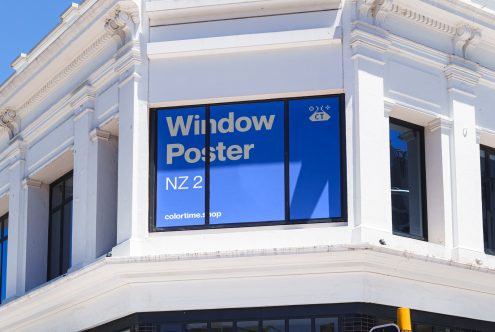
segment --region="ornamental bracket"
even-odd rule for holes
[[[481,38],[481,34],[480,30],[474,27],[467,25],[461,25],[457,27],[455,36],[454,37],[454,49],[455,55],[460,56],[458,57],[466,58],[466,53],[468,48],[472,48],[476,46],[479,42]]]
[[[5,129],[9,137],[9,140],[13,138],[18,132],[18,128],[19,128],[17,121],[18,119],[16,111],[15,111],[11,109],[0,110],[0,127]]]
[[[139,11],[135,4],[131,1],[124,1],[118,5],[113,9],[111,13],[105,20],[105,30],[112,35],[116,36],[119,41],[121,46],[125,45],[128,42],[136,37],[137,28],[140,22]]]

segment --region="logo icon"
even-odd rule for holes
[[[326,111],[330,111],[330,107],[331,106],[328,105],[324,106],[313,106],[309,107],[309,112],[313,112],[310,117],[309,116],[310,121],[315,122],[328,121],[331,117]]]

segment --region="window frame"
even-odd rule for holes
[[[394,124],[416,130],[420,133],[421,142],[420,143],[420,147],[421,151],[420,156],[421,192],[421,204],[422,212],[421,210],[422,222],[422,236],[411,234],[394,230],[393,221],[393,214],[392,217],[392,233],[395,235],[409,238],[424,241],[428,241],[428,224],[427,201],[427,194],[426,171],[426,166],[425,133],[425,128],[422,126],[392,117],[389,117],[389,151],[390,149],[390,124]],[[391,164],[389,164],[389,173],[391,177]],[[390,195],[392,195],[391,189],[391,182],[390,185]],[[391,209],[392,207],[392,201],[391,203]]]
[[[50,240],[53,229],[52,228],[52,220],[54,213],[60,211],[60,213],[62,220],[64,215],[65,205],[69,202],[73,202],[73,193],[70,197],[70,199],[66,199],[65,187],[65,183],[69,178],[73,178],[73,169],[51,183],[50,182],[49,193],[49,204],[48,237],[47,265],[47,273],[46,271],[47,281],[55,279],[67,273],[67,271],[63,272],[63,246],[64,224],[63,220],[61,223],[60,230],[60,234],[59,255],[58,259],[60,274],[52,278],[50,276],[50,268],[52,261],[52,245]],[[52,191],[54,187],[63,182],[62,203],[55,208],[52,205]],[[69,241],[71,244],[69,247],[69,270],[70,268],[72,241],[72,232],[70,232],[70,237]],[[71,217],[71,229],[72,227],[72,215]]]
[[[347,223],[348,217],[347,190],[347,162],[346,139],[345,94],[340,94],[310,95],[295,97],[286,97],[254,100],[250,99],[228,102],[193,104],[165,107],[157,107],[149,109],[149,122],[150,126],[149,141],[149,205],[148,228],[149,232],[164,232],[190,230],[199,230],[228,228],[251,227],[304,224],[327,223]],[[341,204],[341,217],[335,218],[297,219],[289,220],[286,215],[286,220],[258,222],[243,222],[237,223],[215,224],[206,223],[202,225],[197,225],[170,227],[156,227],[156,205],[157,155],[156,151],[157,143],[157,118],[159,110],[188,108],[193,107],[205,107],[206,114],[209,114],[211,106],[231,105],[249,103],[258,103],[278,101],[284,102],[284,112],[286,120],[284,126],[284,148],[285,152],[284,163],[285,194],[284,195],[286,212],[288,203],[287,199],[290,195],[288,177],[288,155],[289,147],[288,142],[290,138],[289,129],[289,111],[288,106],[290,101],[297,100],[311,99],[314,98],[339,98],[339,124],[341,148],[340,149],[340,171],[341,177],[340,182]],[[205,166],[205,185],[208,185],[209,179],[208,169],[210,164],[206,161]],[[209,214],[209,199],[207,194],[205,201],[205,214]],[[207,145],[210,139],[207,134],[205,138]],[[208,120],[206,121],[207,129],[209,126]]]
[[[1,216],[0,217],[0,269],[0,281],[2,281],[4,276],[3,275],[3,245],[5,241],[8,241],[8,232],[6,236],[4,235],[5,223],[9,223],[9,214],[8,212]],[[4,295],[2,292],[3,286],[0,282],[0,303],[3,303],[2,298]],[[7,258],[8,256],[8,246],[7,248]],[[6,267],[5,271],[6,269],[7,271],[7,265]],[[7,279],[5,279],[6,281],[7,283]],[[7,276],[4,277],[7,278]]]
[[[485,152],[485,176],[481,175],[481,170],[480,168],[481,188],[482,197],[484,191],[487,190],[487,187],[492,181],[495,186],[495,173],[493,179],[491,179],[487,172],[489,172],[489,157],[488,159],[489,154],[495,155],[495,148],[488,146],[480,144],[480,152],[483,151]],[[491,255],[495,255],[495,249],[491,249],[487,248],[485,240],[485,233],[487,225],[487,220],[485,220],[485,212],[486,206],[483,205],[483,198],[482,200],[482,207],[483,229],[483,240],[484,250],[485,254]],[[493,223],[495,228],[495,217]],[[495,242],[495,238],[494,236],[493,242]],[[480,158],[481,159],[481,155]]]

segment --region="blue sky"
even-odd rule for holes
[[[62,0],[3,0],[1,5],[0,16],[0,40],[2,40],[2,46],[0,50],[0,83],[7,79],[13,71],[9,64],[21,53],[27,53],[48,33],[60,22],[60,15],[70,6],[72,2],[78,3],[80,1]]]

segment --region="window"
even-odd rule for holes
[[[481,177],[482,181],[482,198],[483,220],[484,245],[486,253],[495,255],[495,222],[494,218],[495,206],[495,150],[487,147],[481,147],[480,154]]]
[[[392,220],[394,234],[401,235],[426,240],[426,208],[424,146],[424,135],[423,128],[401,121],[390,119],[390,158],[391,180]]]
[[[7,267],[7,263],[8,241],[8,214],[3,215],[5,216],[0,217],[0,249],[1,269],[0,267],[1,283],[0,296],[1,302],[4,302],[6,295],[6,285],[7,273],[6,275]]]
[[[151,175],[156,177],[151,180],[152,231],[200,227],[224,227],[235,225],[283,224],[319,221],[345,221],[345,187],[343,121],[341,96],[273,100],[162,109],[153,111]]]
[[[73,176],[71,171],[50,185],[50,200],[49,223],[49,231],[48,266],[48,280],[53,279],[67,272],[71,264],[71,248],[72,214],[72,197],[73,187],[72,189]]]

